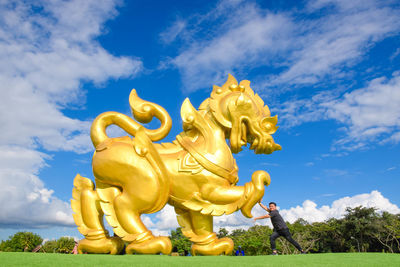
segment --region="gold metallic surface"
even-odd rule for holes
[[[252,173],[252,180],[243,186],[236,186],[238,179],[238,168],[232,154],[240,152],[248,142],[257,154],[269,154],[282,148],[270,137],[277,129],[277,117],[271,117],[269,109],[262,100],[250,87],[250,82],[245,80],[239,83],[230,74],[227,81],[222,87],[214,86],[211,96],[204,101],[197,111],[187,98],[183,103],[181,109],[183,130],[172,143],[153,143],[162,139],[169,133],[172,123],[170,116],[161,106],[140,99],[133,89],[130,95],[129,100],[134,118],[141,123],[148,123],[154,116],[160,120],[162,126],[155,130],[146,129],[140,124],[128,116],[115,112],[106,112],[98,116],[94,121],[91,128],[91,138],[95,148],[92,164],[96,187],[90,179],[77,175],[74,181],[73,197],[71,204],[78,229],[86,238],[79,242],[78,253],[104,253],[117,254],[123,251],[124,243],[129,243],[125,248],[126,253],[154,254],[159,253],[170,254],[172,247],[169,237],[154,236],[143,223],[139,216],[159,211],[168,203],[175,207],[178,222],[183,232],[192,242],[192,255],[212,255],[229,254],[233,248],[233,241],[229,238],[218,239],[213,230],[213,217],[232,213],[240,209],[243,215],[250,218],[252,208],[264,196],[264,186],[270,184],[270,178],[267,172],[259,170]],[[106,128],[112,124],[117,125],[133,137],[108,138]],[[115,237],[110,237],[103,224],[103,214],[114,232]],[[225,140],[229,139],[230,147]]]

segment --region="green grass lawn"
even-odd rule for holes
[[[378,266],[382,267],[395,266],[400,266],[400,254],[366,253],[338,253],[318,254],[296,255],[262,256],[247,256],[243,257],[227,256],[197,256],[197,257],[145,255],[119,255],[115,256],[109,255],[79,255],[57,254],[29,253],[0,252],[0,266],[102,266],[188,266],[192,267],[197,266],[239,266],[243,267],[254,266]]]

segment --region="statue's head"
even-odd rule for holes
[[[209,102],[209,107],[215,120],[224,127],[227,138],[229,138],[232,152],[237,153],[242,150],[242,146],[250,145],[250,149],[252,149],[258,154],[269,154],[277,150],[281,150],[281,146],[275,143],[271,135],[278,129],[277,122],[277,116],[271,117],[269,108],[264,102],[250,87],[250,81],[244,80],[238,83],[234,77],[230,74],[225,84],[220,87],[214,86]]]

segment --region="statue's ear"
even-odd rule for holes
[[[202,116],[200,112],[195,109],[188,98],[186,98],[181,107],[181,115],[183,123],[183,130],[185,131],[192,130],[196,130],[202,135],[203,135],[206,140],[212,140],[215,138],[214,134],[215,134],[213,130],[212,129],[212,125],[210,125],[208,121]],[[209,149],[210,152],[213,147],[211,146]],[[213,144],[213,142],[210,142],[210,144]]]
[[[186,98],[185,101],[183,101],[181,109],[181,113],[182,121],[185,123],[190,123],[195,118],[191,118],[191,115],[192,117],[194,112],[195,114],[196,110],[190,102],[189,98]]]
[[[268,122],[275,126],[277,124],[278,120],[278,116],[276,115],[272,117],[267,117],[262,120]]]
[[[186,98],[183,103],[181,107],[181,117],[184,125],[187,124],[193,124],[193,123],[195,119],[195,113],[197,112],[196,110],[191,103],[189,99],[190,98]]]
[[[198,111],[194,108],[189,99],[190,98],[186,98],[183,103],[181,107],[181,116],[183,123],[183,129],[185,130],[189,130],[193,128],[193,127],[198,129],[200,130],[206,127],[207,123],[205,120]]]

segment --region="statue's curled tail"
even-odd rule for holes
[[[172,125],[172,121],[167,111],[162,107],[156,104],[146,101],[138,97],[135,88],[130,92],[129,101],[133,116],[137,120],[142,123],[147,123],[151,121],[154,116],[161,121],[161,126],[157,129],[152,130],[150,129],[144,129],[149,138],[153,141],[159,141],[168,135]],[[99,115],[94,121],[91,127],[91,138],[95,148],[101,143],[109,138],[106,133],[106,128],[110,125],[114,124],[120,127],[134,137],[139,128],[143,127],[143,126],[131,118],[123,114],[116,112],[106,112]]]

